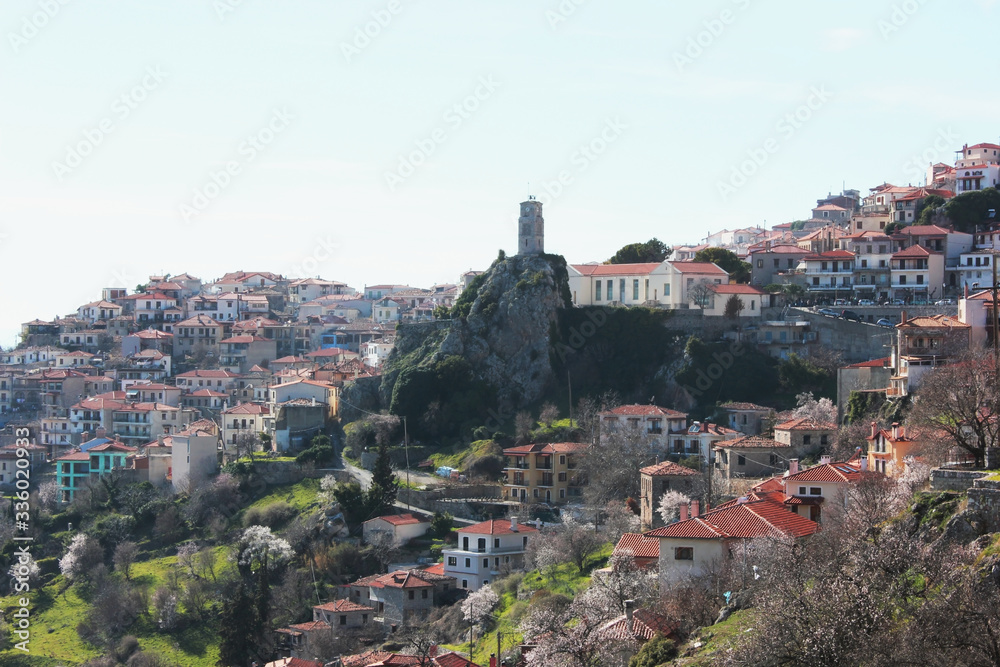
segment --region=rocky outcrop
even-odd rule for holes
[[[412,366],[430,366],[451,357],[459,357],[467,363],[475,380],[487,384],[495,394],[497,410],[518,409],[539,399],[554,376],[550,359],[551,337],[558,329],[558,311],[569,306],[568,281],[565,262],[560,256],[543,255],[499,258],[477,284],[470,288],[475,294],[464,294],[459,302],[467,312],[466,316],[442,322],[399,325],[394,353],[387,362],[380,391],[382,406],[388,406],[402,371]]]

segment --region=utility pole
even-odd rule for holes
[[[567,369],[568,398],[569,402],[569,420],[571,430],[573,427],[572,409],[573,410],[572,396],[571,377],[569,369]]]
[[[404,414],[403,418],[404,426],[404,448],[406,467],[406,485],[407,489],[406,498],[407,509],[412,509],[410,505],[410,490],[409,469],[410,465],[408,455],[408,441],[407,418]]]
[[[1000,371],[1000,345],[998,345],[998,333],[1000,333],[1000,309],[998,309],[998,287],[997,282],[998,276],[996,262],[998,256],[995,251],[991,253],[992,259],[992,319],[994,360],[994,369],[995,373]]]

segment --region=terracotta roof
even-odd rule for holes
[[[833,250],[831,251],[809,255],[803,258],[804,261],[839,260],[853,260],[855,257],[853,253],[843,250]]]
[[[763,449],[778,448],[788,448],[792,445],[782,443],[772,439],[757,435],[745,436],[731,440],[719,441],[712,446],[715,448],[757,448]]]
[[[223,370],[201,370],[200,369],[186,372],[178,375],[177,378],[206,378],[217,379],[236,378],[240,377],[238,374]]]
[[[315,605],[313,609],[338,613],[357,612],[371,612],[373,608],[358,604],[346,599],[339,599],[320,605]]]
[[[803,537],[819,531],[819,524],[792,512],[780,505],[766,500],[759,500],[745,503],[740,503],[716,509],[699,517],[674,523],[647,533],[647,536],[662,538],[714,539],[725,538],[748,539],[767,536],[782,535],[794,537]]]
[[[466,658],[454,652],[450,652],[435,657],[434,662],[441,667],[479,667],[477,664],[472,662]]]
[[[379,520],[384,521],[393,525],[408,525],[424,523],[429,523],[429,520],[422,516],[409,513],[393,515],[387,515],[374,518],[364,522],[365,523]]]
[[[217,327],[222,325],[219,322],[208,316],[203,314],[198,314],[175,324],[174,327]]]
[[[646,534],[624,533],[614,548],[615,554],[624,551],[629,551],[634,558],[645,559],[643,558],[655,559],[659,559],[659,540],[655,538],[649,537]]]
[[[728,276],[727,272],[715,264],[708,262],[693,262],[695,261],[685,262],[675,262],[671,263],[672,267],[681,273],[719,274]]]
[[[756,411],[773,411],[773,408],[747,402],[728,402],[721,405],[723,409],[743,411],[749,410]]]
[[[917,245],[913,245],[906,249],[892,254],[892,259],[901,258],[925,258],[934,255],[940,255],[940,253],[932,252],[921,246]]]
[[[763,295],[766,293],[765,292],[750,285],[740,284],[723,284],[721,285],[709,285],[709,288],[713,291],[719,294],[740,294]]]
[[[699,475],[698,471],[677,464],[669,461],[665,461],[655,465],[645,467],[640,469],[641,474],[656,476],[663,476],[667,475],[676,476],[682,476]]]
[[[570,453],[584,451],[587,447],[587,443],[570,443],[541,443],[524,445],[503,450],[504,455],[517,456],[521,456],[533,454]]]
[[[854,482],[861,478],[864,473],[859,466],[844,462],[832,462],[811,467],[785,478],[787,489],[787,483],[808,482]]]
[[[296,631],[300,633],[305,632],[310,632],[320,630],[329,630],[331,626],[326,622],[322,620],[318,620],[309,622],[289,625],[288,629]],[[277,632],[281,632],[280,628]]]
[[[346,656],[342,657],[342,663],[344,667],[368,667],[391,657],[393,654],[387,651],[368,651],[352,656]]]
[[[675,633],[679,626],[675,621],[671,621],[667,617],[647,609],[641,609],[633,611],[631,628],[628,627],[628,618],[624,615],[610,621],[600,627],[597,631],[602,637],[614,640],[637,639],[641,641],[648,641],[658,634],[669,637]]]
[[[433,575],[444,575],[444,563],[442,562],[430,566],[423,569],[422,572],[424,572]]]
[[[533,533],[538,531],[532,526],[519,523],[516,531],[511,530],[511,521],[508,519],[502,520],[492,519],[470,526],[462,528],[458,532],[463,533],[497,535],[502,535],[520,533]]]
[[[680,418],[687,417],[687,413],[684,413],[654,405],[648,405],[630,404],[616,407],[601,413],[601,415],[611,414],[625,416],[661,416],[669,418]]]
[[[964,323],[954,317],[943,315],[935,315],[933,316],[922,316],[910,318],[906,321],[896,325],[896,328],[971,328],[970,325]]]
[[[775,425],[774,430],[785,430],[789,431],[796,430],[830,430],[837,431],[836,425],[826,422],[820,422],[807,418],[801,418],[799,419],[794,419]]]
[[[572,265],[573,268],[583,275],[588,276],[627,275],[641,275],[649,273],[663,265],[659,263],[626,263],[624,264],[594,264]]]
[[[73,452],[56,459],[57,462],[62,461],[85,461],[89,462],[89,454],[86,452]]]
[[[251,415],[262,414],[269,414],[269,410],[267,406],[250,402],[242,403],[236,406],[228,408],[222,411],[222,414],[247,414]]]
[[[875,368],[888,367],[890,359],[888,356],[883,358],[875,359],[871,360],[848,365],[844,368]]]
[[[136,452],[138,448],[125,445],[119,442],[112,442],[114,441],[98,445],[87,450],[87,454],[98,452],[105,452],[109,451],[116,452]]]
[[[383,575],[370,582],[370,586],[377,588],[384,588],[382,587],[409,589],[414,588],[424,588],[433,587],[433,583],[419,577],[418,571],[398,571]]]

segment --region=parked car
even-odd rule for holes
[[[860,322],[861,320],[860,316],[856,312],[849,310],[843,310],[840,315],[840,317],[846,320],[850,320]]]
[[[818,311],[821,315],[836,317],[840,316],[836,311],[828,308],[823,308]]]
[[[848,300],[844,299],[836,299],[833,305],[837,306],[841,306],[848,305]]]
[[[877,326],[888,327],[893,327],[895,326],[893,322],[886,318],[880,318],[876,323]]]
[[[902,299],[894,299],[890,301],[890,304],[896,306],[901,306],[905,305],[905,301]]]
[[[946,298],[947,299],[942,299],[935,302],[935,305],[941,306],[946,305],[955,305],[955,301],[954,299]]]
[[[875,304],[873,300],[865,299],[863,299],[858,301],[858,306],[874,306]]]

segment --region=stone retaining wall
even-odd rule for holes
[[[939,468],[934,468],[931,472],[931,488],[936,491],[948,491],[965,492],[972,488],[975,483],[981,478],[991,474],[983,471]]]

